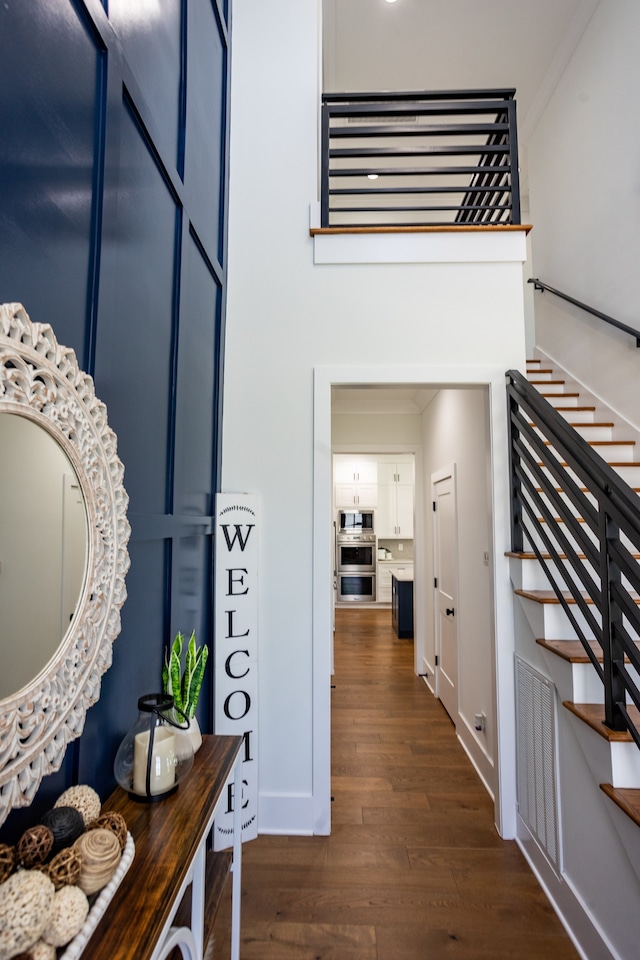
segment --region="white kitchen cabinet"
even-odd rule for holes
[[[378,461],[373,457],[336,454],[333,459],[334,479],[335,484],[341,483],[378,484]]]
[[[357,457],[350,455],[335,455],[333,459],[335,507],[346,507],[370,508],[377,506],[378,482],[377,460],[372,457]]]
[[[414,485],[414,461],[413,459],[405,461],[378,461],[377,467],[378,483],[382,485],[392,484],[396,483],[410,485]]]
[[[342,483],[335,485],[335,506],[339,508],[351,507],[364,508],[373,508],[377,506],[378,500],[378,488],[376,484],[346,484]]]
[[[413,516],[414,512],[414,482],[402,483],[397,480],[385,483],[380,482],[378,486],[378,504],[376,514],[376,533],[379,539],[412,539],[414,528]],[[408,476],[407,471],[400,472],[395,464],[380,464],[382,476]],[[388,466],[394,467],[393,471],[387,471]],[[413,464],[410,464],[411,474],[413,474]]]
[[[392,599],[392,573],[405,573],[413,576],[413,561],[404,562],[394,561],[380,561],[377,563],[376,576],[376,594],[377,602],[390,603]]]

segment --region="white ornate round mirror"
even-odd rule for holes
[[[112,645],[120,630],[120,609],[126,596],[124,581],[129,562],[127,547],[130,530],[126,517],[128,499],[123,484],[123,468],[116,451],[116,437],[108,427],[105,406],[96,398],[92,379],[79,369],[74,352],[58,344],[50,326],[31,323],[21,304],[0,304],[0,502],[0,655],[4,665],[11,664],[0,681],[0,824],[13,807],[30,804],[42,778],[60,767],[68,743],[82,732],[86,711],[99,697],[101,676],[111,663]]]

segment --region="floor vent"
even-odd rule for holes
[[[556,698],[554,685],[522,659],[516,657],[517,709],[517,774],[518,808],[521,817],[556,872],[561,873],[558,822],[555,710]]]

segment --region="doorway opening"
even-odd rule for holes
[[[435,696],[440,695],[440,646],[444,641],[437,631],[434,568],[440,558],[434,554],[433,479],[439,470],[456,465],[458,485],[457,508],[458,596],[453,606],[458,634],[457,672],[446,674],[456,696],[447,703],[458,734],[495,803],[498,830],[507,829],[501,807],[509,810],[510,788],[502,800],[501,768],[510,740],[499,731],[499,692],[508,687],[510,659],[501,649],[497,632],[496,603],[507,608],[512,602],[507,578],[495,577],[495,543],[508,543],[508,497],[495,478],[506,474],[506,416],[503,371],[461,370],[429,371],[417,378],[414,370],[400,371],[360,368],[317,368],[315,372],[314,537],[314,773],[317,832],[330,831],[330,687],[334,607],[333,574],[335,567],[333,454],[358,454],[383,457],[412,454],[415,458],[415,494],[413,550],[415,619],[414,668]],[[420,410],[400,406],[417,397],[427,400]],[[476,716],[483,716],[483,730],[476,730]],[[388,409],[380,408],[384,398]]]

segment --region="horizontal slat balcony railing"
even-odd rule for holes
[[[322,158],[321,227],[372,227],[516,225],[521,223],[518,167],[515,90],[493,90],[379,94],[324,94],[322,112]]]
[[[637,495],[518,371],[507,372],[508,384],[512,510],[512,547],[515,552],[534,551],[557,598],[604,685],[605,721],[612,730],[627,730],[640,748],[640,732],[630,717],[629,704],[640,708],[640,655],[637,642],[640,637],[640,612],[637,600],[640,595],[640,501]],[[593,650],[590,633],[602,650],[602,664]]]

